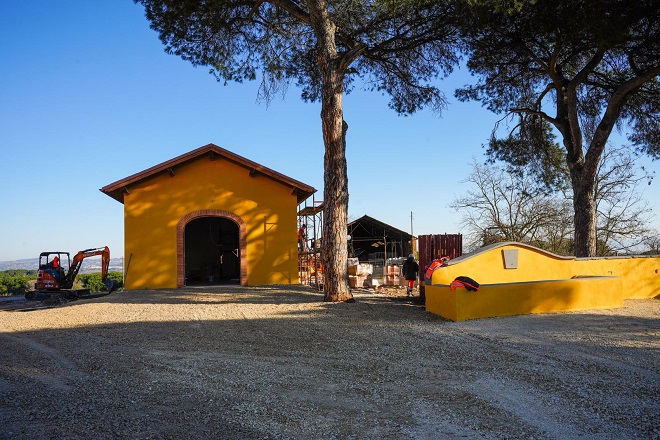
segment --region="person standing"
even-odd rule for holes
[[[403,264],[402,270],[404,278],[407,280],[407,296],[412,296],[415,281],[419,270],[419,266],[415,259],[414,255],[410,254],[407,259]]]
[[[307,228],[305,224],[302,224],[298,231],[298,243],[299,251],[303,252],[307,251]]]

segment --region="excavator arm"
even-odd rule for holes
[[[102,263],[101,272],[102,270],[102,281],[111,293],[116,287],[114,281],[107,279],[108,270],[110,261],[110,253],[109,248],[106,246],[101,248],[93,248],[80,251],[74,256],[68,273],[67,273],[65,282],[66,288],[71,288],[85,258],[101,255]]]

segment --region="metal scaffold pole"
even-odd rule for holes
[[[308,206],[306,200],[304,207],[298,209],[298,260],[299,282],[305,285],[309,285],[319,290],[323,290],[323,273],[321,261],[322,243],[321,234],[323,222],[323,202],[315,200],[312,194],[312,206]],[[304,224],[304,230],[301,230]]]

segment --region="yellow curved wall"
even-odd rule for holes
[[[448,265],[435,270],[432,276],[432,285],[425,286],[426,306],[427,310],[453,320],[532,313],[540,313],[597,308],[617,307],[623,305],[623,299],[652,298],[660,294],[660,257],[616,257],[579,259],[572,257],[561,257],[530,246],[518,243],[498,243],[450,261]],[[482,285],[478,292],[470,292],[463,289],[450,290],[449,285],[457,276],[468,276]],[[516,268],[507,267],[504,250],[517,254]]]
[[[623,257],[589,258],[561,257],[531,246],[518,243],[507,243],[488,246],[474,252],[450,261],[447,266],[436,270],[432,277],[432,284],[449,284],[458,276],[468,276],[482,284],[569,279],[576,276],[612,276],[621,277],[625,282],[626,298],[651,298],[660,294],[660,257]],[[503,250],[518,250],[518,264],[516,269],[505,269]]]
[[[258,173],[251,178],[247,169],[222,158],[211,160],[204,156],[175,167],[173,176],[164,173],[132,185],[124,198],[125,246],[125,262],[131,261],[126,278],[126,289],[177,288],[177,225],[184,215],[201,210],[221,210],[230,212],[241,218],[246,227],[247,285],[298,283],[297,258],[296,217],[297,201],[290,188]]]
[[[506,316],[525,314],[544,313],[621,307],[623,303],[623,291],[621,287],[621,279],[617,277],[589,277],[563,280],[534,281],[515,283],[489,284],[482,285],[477,292],[470,292],[463,289],[452,290],[446,285],[437,285],[425,286],[426,294],[426,310],[455,321],[460,321],[478,318]]]

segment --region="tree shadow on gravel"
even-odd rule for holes
[[[435,317],[419,307],[390,298],[358,295],[354,304],[321,302],[319,292],[276,293],[276,289],[246,289],[250,294],[207,293],[203,296],[235,296],[228,305],[234,314],[223,319],[200,318],[198,303],[189,291],[128,292],[93,300],[106,306],[97,313],[112,313],[113,304],[163,304],[175,319],[97,323],[29,331],[29,320],[52,319],[60,310],[23,314],[0,334],[3,366],[0,370],[0,425],[7,438],[38,440],[49,438],[411,438],[442,438],[443,428],[454,438],[505,438],[589,437],[589,429],[610,430],[621,438],[644,438],[658,423],[657,401],[652,394],[658,383],[657,336],[659,319],[586,312],[563,314],[518,316],[453,323]],[[240,304],[293,305],[292,309],[269,307],[262,316],[242,316]],[[562,425],[567,414],[581,414],[583,425]],[[534,397],[512,407],[506,395]],[[419,418],[423,408],[430,410],[428,423]],[[610,383],[620,391],[612,395]],[[497,434],[487,430],[496,425]]]
[[[4,300],[0,298],[0,310],[6,310],[37,311],[47,307],[76,307],[90,302],[116,304],[206,304],[210,305],[227,304],[304,304],[309,303],[338,304],[336,303],[323,303],[324,296],[323,292],[304,285],[268,285],[266,286],[218,286],[190,287],[173,289],[117,291],[109,294],[97,294],[93,296],[76,299],[67,299],[63,295],[59,301],[27,301],[23,298],[14,297]],[[380,294],[367,289],[353,289],[354,301],[347,303],[378,300],[406,306],[414,306],[424,308],[424,304],[418,296],[413,297]]]

